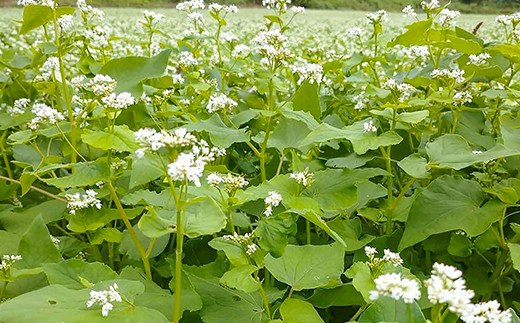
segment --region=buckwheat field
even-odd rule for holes
[[[72,7],[54,0],[20,0],[18,8],[0,8],[0,322],[205,322],[209,323],[428,322],[520,322],[515,311],[520,311],[520,77],[520,12],[498,16],[464,15],[435,0],[404,8],[402,13],[306,11],[287,0],[263,0],[264,9],[246,9],[191,0],[163,10],[100,9],[80,0]]]

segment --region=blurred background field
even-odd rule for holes
[[[315,9],[343,9],[367,11],[382,9],[390,11],[399,11],[408,4],[419,9],[421,0],[321,0],[293,0],[293,4]],[[484,14],[501,13],[511,13],[509,12],[520,10],[520,0],[453,0],[450,6],[451,9],[460,11],[463,13],[480,13]],[[136,7],[143,8],[174,7],[178,1],[166,0],[93,0],[88,2],[93,5],[99,7]],[[254,7],[261,6],[261,0],[217,0],[208,2],[217,2],[225,4],[234,4],[243,7]],[[16,0],[0,0],[0,7],[16,6]],[[72,3],[75,1],[64,0],[59,2],[64,4],[69,2]]]

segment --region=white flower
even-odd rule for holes
[[[399,254],[400,253],[396,253],[392,252],[388,249],[384,249],[384,255],[382,259],[387,262],[392,264],[397,267],[398,266],[403,264],[403,261]]]
[[[102,314],[105,318],[113,308],[113,304],[110,302],[122,302],[122,298],[118,291],[118,286],[115,282],[113,285],[109,286],[108,290],[93,291],[95,290],[90,291],[90,300],[88,300],[86,304],[87,308],[89,308],[98,303],[102,306]]]
[[[500,15],[496,17],[495,22],[498,23],[505,25],[507,25],[511,24],[512,21],[510,16],[504,15]]]
[[[355,110],[360,111],[365,108],[367,103],[368,103],[368,99],[365,96],[365,91],[362,91],[361,93],[357,95],[352,98],[354,102],[356,102],[355,106],[354,107]]]
[[[440,7],[439,1],[437,0],[430,0],[430,2],[423,1],[422,0],[421,5],[423,9],[423,10],[428,11],[432,11]]]
[[[117,83],[114,79],[107,75],[97,74],[92,80],[88,81],[86,85],[91,88],[92,92],[97,96],[101,96],[104,97],[110,95],[116,89]]]
[[[256,244],[250,244],[246,246],[246,252],[248,255],[252,255],[256,252],[257,248]]]
[[[206,180],[209,185],[214,187],[218,187],[218,186],[223,180],[223,179],[219,174],[213,173],[206,177]]]
[[[18,0],[17,5],[25,6],[32,5],[39,5],[51,7],[54,7],[54,0]]]
[[[474,150],[471,152],[475,155],[481,154],[483,152],[480,150]]]
[[[179,62],[178,62],[180,66],[185,68],[197,65],[198,63],[198,61],[191,52],[185,51],[184,51],[180,53]]]
[[[7,112],[8,112],[10,116],[14,116],[23,114],[29,106],[30,104],[30,100],[26,98],[23,98],[16,100],[13,105],[13,107],[7,107]]]
[[[365,254],[369,259],[373,259],[377,253],[377,249],[373,247],[367,246],[365,246],[364,249]]]
[[[309,173],[309,169],[307,168],[302,172],[294,172],[290,174],[290,178],[294,179],[297,183],[306,187],[310,187],[314,181],[313,176],[314,178],[314,173]]]
[[[293,1],[289,0],[263,0],[262,3],[267,9],[276,9],[285,12],[287,9],[287,4],[289,4]]]
[[[459,16],[460,18],[460,12],[458,11],[450,10],[446,8],[441,11],[437,17],[441,26],[446,27],[450,27],[456,25],[456,21],[455,21]]]
[[[465,71],[457,68],[453,69],[434,69],[431,74],[431,77],[434,78],[443,80],[448,81],[455,81],[456,84],[464,82],[465,79],[464,76]]]
[[[368,122],[364,122],[363,127],[363,131],[364,133],[368,133],[373,132],[373,133],[377,132],[377,128],[374,124],[373,120],[369,120]]]
[[[349,37],[359,37],[366,33],[365,32],[364,30],[358,27],[352,27],[346,30],[346,35]]]
[[[265,212],[264,210],[264,215],[268,216],[272,215],[272,211],[273,207],[277,207],[280,203],[282,200],[282,196],[278,193],[275,191],[269,191],[268,196],[264,200],[266,207]]]
[[[34,130],[38,128],[39,125],[46,122],[50,124],[56,124],[60,121],[65,120],[65,116],[57,110],[50,107],[44,104],[37,103],[39,104],[34,104],[32,108],[32,112],[36,117],[31,120],[29,127]]]
[[[183,2],[177,4],[176,9],[180,11],[191,12],[195,11],[193,10],[204,9],[205,7],[204,0],[192,0]]]
[[[183,181],[185,180],[193,182],[195,186],[200,187],[200,177],[202,177],[204,169],[206,162],[202,158],[198,158],[192,151],[188,153],[180,153],[175,161],[175,162],[168,164],[168,175],[174,180],[179,180]]]
[[[367,16],[368,20],[369,23],[373,24],[377,24],[388,21],[387,12],[384,10],[378,10],[378,11],[373,13],[369,13]]]
[[[35,79],[37,81],[49,81],[53,78],[58,81],[60,82],[62,81],[60,71],[60,67],[59,58],[57,57],[49,57],[44,63],[40,69],[41,75],[37,76]]]
[[[310,64],[309,63],[299,66],[294,64],[291,68],[293,73],[298,73],[300,76],[298,80],[297,84],[300,85],[306,80],[311,84],[320,84],[322,81],[323,73],[323,69],[321,65],[317,64]]]
[[[455,93],[455,95],[453,97],[454,100],[460,105],[467,103],[472,102],[472,97],[473,99],[471,92],[467,91],[462,91]]]
[[[473,54],[469,56],[470,63],[475,65],[480,66],[485,65],[486,61],[491,58],[491,55],[487,53],[482,53],[478,55]]]
[[[306,11],[304,7],[298,6],[293,6],[290,8],[291,12],[293,12],[294,15],[301,14],[306,14]]]
[[[0,271],[1,271],[5,273],[9,272],[9,271],[14,263],[17,261],[22,260],[22,256],[18,255],[4,255],[2,256],[2,260],[0,263]]]
[[[70,214],[75,214],[77,210],[92,207],[96,207],[97,209],[101,209],[102,205],[101,201],[95,197],[99,194],[93,190],[87,189],[86,194],[80,195],[80,193],[70,194],[65,194],[65,197],[68,201],[67,207]]]
[[[416,91],[416,88],[406,83],[402,83],[398,84],[393,78],[391,78],[381,84],[382,88],[390,90],[398,98],[400,102],[404,102],[405,101],[410,97],[412,93]]]
[[[233,58],[237,58],[243,56],[247,56],[250,52],[250,47],[246,45],[242,44],[239,44],[234,47],[234,48],[231,55],[232,55]]]
[[[512,319],[512,314],[508,311],[500,311],[500,304],[496,300],[492,300],[492,301],[469,305],[461,316],[461,320],[465,322],[472,323],[488,322],[495,323],[509,323]]]
[[[103,104],[107,107],[117,109],[125,109],[129,106],[135,104],[135,100],[131,93],[125,92],[123,92],[119,94],[112,93],[108,96],[107,97],[103,97],[102,100]]]
[[[427,45],[422,45],[424,46],[412,46],[409,48],[412,55],[416,56],[418,58],[425,58],[429,56],[430,54],[429,49]]]
[[[375,300],[382,296],[389,296],[397,300],[403,299],[405,303],[413,303],[414,301],[419,299],[421,295],[418,282],[414,280],[408,279],[401,276],[401,274],[386,274],[380,276],[374,280],[376,286],[376,290],[370,291],[369,299]]]
[[[413,6],[409,5],[404,8],[403,8],[402,12],[404,13],[403,17],[406,18],[411,18],[416,19],[418,17],[416,12],[415,11],[412,7]]]
[[[224,94],[220,94],[213,94],[210,98],[208,104],[206,108],[209,113],[213,113],[219,111],[228,112],[232,112],[234,108],[238,106],[238,103]]]

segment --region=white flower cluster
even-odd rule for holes
[[[73,19],[74,19],[73,15],[64,15],[57,19],[57,22],[62,32],[70,29],[72,27],[73,23]]]
[[[359,37],[367,33],[362,29],[358,27],[352,27],[346,30],[346,35],[349,37]]]
[[[402,277],[401,274],[393,273],[380,276],[374,280],[377,289],[370,291],[369,297],[371,300],[375,300],[382,296],[388,296],[398,300],[403,299],[405,303],[412,303],[420,298],[421,294],[420,292],[419,283],[415,280]]]
[[[163,130],[158,133],[155,129],[147,128],[142,128],[135,132],[134,133],[135,138],[142,148],[136,151],[136,155],[140,158],[143,158],[145,150],[156,151],[163,147],[186,147],[197,143],[197,138],[184,128],[179,128],[174,131],[173,134]]]
[[[90,29],[86,29],[84,32],[85,38],[89,40],[91,46],[99,48],[106,48],[109,44],[109,39],[112,33],[112,28],[108,25],[99,25]]]
[[[105,97],[109,95],[114,92],[117,86],[117,82],[110,76],[101,74],[97,74],[93,79],[89,80],[86,84],[86,86],[90,87],[93,93],[97,96]]]
[[[238,107],[238,103],[224,94],[222,93],[220,94],[213,94],[210,98],[208,104],[206,108],[209,113],[212,113],[220,111],[225,112],[232,112],[234,108]]]
[[[491,58],[491,55],[487,53],[482,53],[478,55],[473,54],[469,56],[470,63],[478,66],[482,66],[482,65],[486,64],[487,60]]]
[[[91,17],[97,17],[101,19],[105,18],[104,17],[104,12],[87,4],[85,0],[77,0],[76,7],[84,14]]]
[[[9,271],[14,263],[22,259],[22,256],[18,255],[4,255],[2,256],[2,260],[0,263],[0,271],[4,272],[5,273],[9,272]]]
[[[470,91],[461,91],[456,93],[453,96],[453,98],[458,105],[462,105],[466,103],[472,102],[473,97]]]
[[[288,58],[292,57],[292,53],[285,46],[287,39],[282,33],[279,29],[273,29],[269,30],[260,32],[257,36],[252,39],[252,43],[256,44],[258,49],[265,57],[261,62],[264,66],[271,62],[276,61],[284,62]]]
[[[196,66],[198,63],[198,61],[191,52],[185,51],[181,52],[180,54],[178,63],[181,67],[185,68],[193,66]]]
[[[108,290],[93,291],[95,290],[90,291],[90,300],[88,300],[86,304],[87,308],[93,307],[98,302],[102,307],[102,316],[107,317],[109,313],[114,307],[111,302],[122,302],[122,298],[118,291],[118,286],[115,282],[113,285],[109,286]]]
[[[306,10],[305,7],[299,6],[292,6],[290,9],[291,12],[295,15],[301,14],[305,15],[306,14]]]
[[[464,82],[465,79],[464,76],[465,71],[457,68],[453,69],[434,69],[431,74],[432,78],[444,80],[449,82],[450,81],[455,81],[456,84]]]
[[[282,195],[275,191],[269,191],[268,195],[269,196],[264,199],[265,204],[265,208],[264,215],[268,216],[272,215],[273,207],[277,207],[280,203],[282,200]]]
[[[262,0],[262,5],[268,9],[275,9],[284,12],[287,10],[287,5],[291,3],[293,1],[289,0]]]
[[[424,46],[413,46],[409,47],[410,51],[412,55],[418,58],[425,58],[429,56],[430,55],[429,48],[427,45],[422,45]]]
[[[253,255],[256,251],[258,249],[256,244],[252,241],[253,236],[249,233],[247,233],[243,235],[239,235],[235,232],[234,231],[233,235],[225,235],[224,234],[223,239],[229,241],[233,241],[241,245],[245,250],[246,254],[251,255]]]
[[[491,301],[469,305],[461,316],[461,320],[465,322],[472,323],[483,323],[487,322],[496,323],[509,323],[512,319],[512,314],[508,311],[501,311],[499,302],[493,300]]]
[[[232,54],[231,54],[233,58],[243,57],[247,56],[250,52],[250,47],[244,44],[237,44],[233,49]]]
[[[311,84],[321,84],[323,76],[323,67],[319,64],[314,64],[309,63],[302,65],[293,65],[291,68],[293,73],[297,73],[300,76],[297,82],[298,85],[300,85],[306,80]]]
[[[41,74],[36,77],[34,81],[51,81],[54,79],[60,82],[62,81],[60,71],[59,57],[49,57],[44,63],[40,69]]]
[[[430,0],[430,2],[423,1],[422,0],[421,5],[424,11],[430,12],[440,7],[439,1],[437,0]]]
[[[466,310],[471,303],[471,299],[475,296],[474,291],[466,289],[466,283],[462,276],[462,272],[455,267],[437,263],[433,265],[431,277],[425,281],[425,285],[427,286],[428,298],[431,303],[436,304],[440,303],[441,304],[446,303],[450,311],[460,316],[464,314]]]
[[[15,116],[23,114],[29,106],[30,104],[30,100],[26,98],[20,98],[15,101],[12,107],[7,107],[7,111],[10,116]]]
[[[417,19],[418,16],[414,9],[413,9],[411,5],[409,5],[402,9],[403,14],[403,18],[408,18]]]
[[[457,25],[455,20],[459,17],[460,17],[460,12],[458,11],[452,10],[445,8],[438,14],[437,18],[441,26],[446,28]]]
[[[156,13],[152,11],[147,10],[143,10],[142,13],[143,14],[143,18],[137,20],[137,22],[142,24],[145,25],[150,25],[154,24],[159,23],[165,20],[165,16],[164,15],[160,13]]]
[[[377,128],[374,123],[373,120],[369,120],[368,122],[364,122],[363,127],[363,132],[366,133],[373,133],[377,132]]]
[[[218,187],[220,183],[224,183],[224,189],[229,195],[233,195],[238,189],[241,189],[249,184],[247,180],[242,176],[235,176],[229,173],[223,176],[217,173],[213,173],[207,176],[206,180],[209,185],[214,187]]]
[[[298,184],[302,185],[307,188],[311,186],[314,181],[314,173],[309,173],[309,169],[307,168],[302,172],[294,172],[290,174],[290,178],[295,180]]]
[[[398,97],[400,102],[404,102],[405,101],[410,97],[412,93],[416,91],[416,88],[406,83],[402,83],[398,84],[397,83],[394,78],[391,78],[381,84],[381,87],[388,90],[392,91],[393,94],[397,97]]]
[[[33,104],[32,111],[35,116],[29,124],[29,128],[34,130],[38,129],[39,125],[44,124],[42,123],[47,123],[55,125],[60,121],[65,120],[65,116],[60,112],[46,105],[41,103]]]
[[[379,24],[385,22],[389,21],[388,20],[387,12],[384,10],[379,10],[375,12],[367,14],[368,23],[373,24]]]
[[[54,7],[54,0],[18,0],[17,5],[24,6],[24,7],[30,5],[39,5],[51,7],[51,8]]]
[[[393,252],[388,249],[384,249],[384,254],[382,258],[376,257],[377,249],[369,246],[365,246],[364,250],[366,255],[369,259],[368,265],[372,268],[379,267],[387,263],[394,265],[396,267],[402,265],[403,261],[399,254]]]
[[[122,92],[122,93],[116,95],[116,93],[111,93],[111,94],[107,96],[102,98],[101,100],[105,106],[106,107],[116,109],[125,109],[129,106],[135,104],[135,100],[131,93],[126,92]]]
[[[199,9],[204,9],[205,5],[204,0],[191,0],[183,2],[177,4],[176,9],[180,11],[188,12],[189,13]]]
[[[354,107],[355,110],[360,111],[365,108],[369,100],[365,97],[365,91],[362,91],[360,94],[356,95],[351,99],[356,103]]]
[[[520,21],[520,11],[518,12],[516,12],[510,15],[499,15],[495,20],[495,22],[505,25],[515,24],[515,25],[519,23]]]
[[[210,12],[217,14],[223,11],[226,13],[238,13],[239,11],[238,7],[234,5],[221,5],[217,3],[211,3],[208,8]]]
[[[86,190],[86,194],[80,195],[80,193],[70,194],[65,194],[65,198],[66,198],[68,202],[67,206],[70,214],[75,214],[77,210],[83,209],[91,207],[96,207],[97,209],[101,209],[102,205],[101,201],[95,197],[99,194],[91,189]]]

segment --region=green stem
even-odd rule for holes
[[[141,243],[123,207],[111,182],[112,181],[107,181],[107,186],[111,194],[112,198],[121,217],[125,225],[142,260],[144,267],[145,272],[148,280],[152,280],[152,276],[150,267],[149,260]]]
[[[271,313],[270,306],[268,301],[267,296],[261,282],[259,280],[259,289],[262,296],[263,301],[269,320],[271,320]]]
[[[33,186],[30,187],[30,188],[42,194],[62,202],[67,203],[69,202],[65,199],[46,191],[37,187]],[[0,179],[2,179],[10,182],[15,183],[21,186],[22,185],[20,181],[8,177],[2,176],[0,174]]]
[[[4,140],[7,134],[7,130],[5,130],[0,138],[0,149],[2,152],[2,154],[6,170],[9,178],[13,178],[13,175],[11,170],[10,165],[5,148],[4,147]]]
[[[387,208],[388,206],[387,213],[386,234],[389,235],[392,233],[392,223],[393,211],[392,207],[393,201],[393,180],[391,162],[390,156],[391,152],[391,146],[389,146],[387,151],[382,147],[379,147],[385,160],[386,168],[388,173],[387,184],[387,193],[388,197],[387,202]]]
[[[409,323],[414,323],[414,321],[411,310],[411,307],[409,303],[406,303],[407,314],[408,316]]]
[[[311,245],[311,236],[310,223],[307,219],[306,222],[306,232],[307,244]]]
[[[356,321],[356,320],[366,309],[369,305],[370,304],[366,304],[364,305],[358,309],[358,310],[354,315],[349,321],[349,322],[353,322]]]
[[[174,301],[173,323],[179,323],[182,314],[181,311],[181,295],[182,261],[183,246],[184,230],[184,222],[185,208],[184,201],[186,200],[188,188],[187,183],[185,183],[185,197],[182,201],[182,192],[183,188],[181,185],[181,192],[180,196],[182,205],[177,205],[176,224],[176,248],[175,271]]]
[[[4,294],[7,287],[8,283],[9,282],[5,281],[2,288],[0,292],[0,302],[2,301],[3,297]]]

